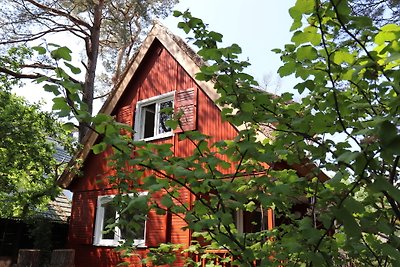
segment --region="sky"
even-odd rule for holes
[[[243,53],[243,59],[248,59],[251,64],[247,72],[255,77],[258,82],[262,83],[265,76],[269,77],[269,91],[273,93],[279,93],[291,91],[296,82],[293,77],[280,79],[277,73],[278,68],[282,65],[278,55],[271,51],[273,48],[283,48],[285,44],[289,43],[292,35],[289,31],[292,21],[287,10],[295,4],[295,0],[281,0],[277,1],[265,0],[181,0],[175,9],[181,11],[190,10],[193,16],[201,18],[205,23],[209,25],[209,29],[223,34],[223,45],[228,45],[235,43],[242,47]],[[51,110],[51,95],[45,95],[41,88],[29,85],[14,91],[19,95],[23,95],[31,102],[36,102],[42,99],[49,104],[43,106],[45,110]],[[180,20],[175,18],[172,15],[161,22],[173,32],[183,38],[188,37],[182,30],[177,28],[177,25]]]
[[[295,0],[281,0],[277,1],[259,0],[183,0],[174,8],[180,11],[190,10],[193,16],[201,18],[205,23],[209,25],[209,29],[223,34],[223,40],[225,45],[229,45],[235,43],[242,47],[244,59],[248,59],[252,65],[248,71],[259,81],[263,81],[263,76],[267,75],[272,76],[272,82],[278,78],[277,70],[281,65],[279,56],[270,50],[277,48],[283,48],[285,44],[290,42],[291,34],[289,30],[292,22],[288,12],[289,8],[294,5]],[[170,30],[184,38],[185,34],[175,26],[180,21],[171,16],[163,22]],[[281,79],[281,91],[287,91],[289,86],[293,87],[293,79]]]

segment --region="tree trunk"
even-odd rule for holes
[[[82,100],[87,106],[87,110],[89,114],[92,114],[93,110],[94,86],[98,55],[99,55],[99,47],[100,33],[102,17],[102,13],[104,4],[104,0],[100,0],[98,4],[94,8],[93,24],[90,30],[90,39],[86,40],[87,52],[87,71],[86,73]],[[81,122],[79,126],[79,139],[81,142],[83,138],[88,131],[88,122]]]

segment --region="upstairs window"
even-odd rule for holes
[[[120,242],[122,242],[128,239],[134,241],[134,245],[138,247],[145,247],[146,225],[146,221],[144,220],[138,223],[139,227],[137,227],[134,230],[129,228],[116,226],[111,230],[107,226],[111,224],[120,219],[125,219],[123,220],[129,221],[128,215],[123,214],[119,215],[116,208],[111,202],[114,196],[111,195],[107,196],[99,196],[98,198],[96,216],[95,224],[94,241],[94,245],[101,246],[118,246]],[[143,192],[139,196],[148,194],[145,192]]]
[[[174,91],[169,93],[147,99],[146,100],[138,101],[136,110],[137,110],[135,121],[135,139],[138,140],[142,139],[147,140],[151,140],[165,137],[172,136],[173,132],[171,128],[165,123],[172,118],[171,112],[166,112],[168,109],[172,111],[174,104]]]

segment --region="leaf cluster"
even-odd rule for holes
[[[78,118],[84,118],[103,139],[92,148],[95,153],[112,152],[109,160],[116,173],[108,178],[124,197],[142,190],[150,193],[146,200],[126,200],[116,203],[122,214],[140,204],[144,211],[151,209],[160,214],[173,214],[186,222],[194,241],[184,252],[198,254],[212,263],[217,256],[208,251],[223,248],[237,265],[253,266],[254,262],[261,266],[334,266],[350,265],[365,266],[397,266],[400,260],[399,233],[400,206],[398,173],[400,156],[399,121],[399,26],[392,23],[377,29],[369,18],[354,16],[346,0],[298,0],[289,12],[294,21],[291,28],[293,34],[292,43],[274,51],[281,55],[283,65],[278,71],[281,76],[294,75],[303,80],[294,88],[305,95],[299,102],[294,102],[290,93],[278,96],[259,91],[253,77],[245,72],[248,62],[240,60],[241,48],[235,44],[225,47],[220,46],[222,35],[209,30],[204,22],[187,12],[174,12],[183,21],[177,26],[194,36],[194,44],[199,47],[199,54],[207,63],[195,77],[202,81],[212,81],[220,97],[217,101],[222,110],[223,118],[240,129],[234,139],[212,143],[210,137],[196,131],[179,134],[180,141],[193,148],[193,153],[183,156],[174,155],[171,144],[156,144],[133,140],[127,135],[121,135],[121,129],[128,131],[128,127],[115,122],[112,117],[100,114],[92,118],[77,111]],[[274,211],[275,224],[273,228],[262,228],[252,233],[241,233],[235,221],[237,212],[251,213],[259,210],[264,221],[269,211]],[[170,253],[175,251],[170,245],[163,245],[151,255],[155,261],[163,251],[169,255],[164,263],[172,261]],[[194,197],[187,203],[182,197],[186,192]],[[133,248],[128,244],[122,244],[123,251]]]

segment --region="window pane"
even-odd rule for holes
[[[109,229],[105,227],[109,224],[114,220],[115,220],[116,212],[116,208],[113,206],[112,206],[110,202],[108,202],[101,205],[104,209],[103,227],[102,231],[105,231]],[[110,231],[106,233],[103,232],[102,237],[104,239],[114,239],[114,231]]]
[[[120,226],[121,235],[121,239],[139,239],[143,240],[144,239],[145,221],[146,220],[142,220],[138,222],[129,226],[123,225],[125,226]],[[120,218],[125,220],[129,223],[129,215],[125,214],[122,214]]]
[[[244,212],[243,221],[244,229],[242,230],[246,233],[255,233],[266,229],[266,219],[264,214],[264,219],[261,212],[259,211],[254,211],[252,212]]]
[[[168,101],[160,103],[160,115],[158,128],[159,134],[160,134],[172,131],[171,130],[171,128],[166,125],[165,122],[171,119],[172,116],[171,113],[166,113],[162,111],[163,109],[168,108],[172,108],[173,106],[173,101],[171,100],[169,101]]]
[[[156,134],[154,133],[155,117],[155,109],[156,105],[155,104],[151,104],[143,107],[144,117],[144,121],[143,119],[144,125],[144,136],[142,137],[147,138],[152,137]]]

